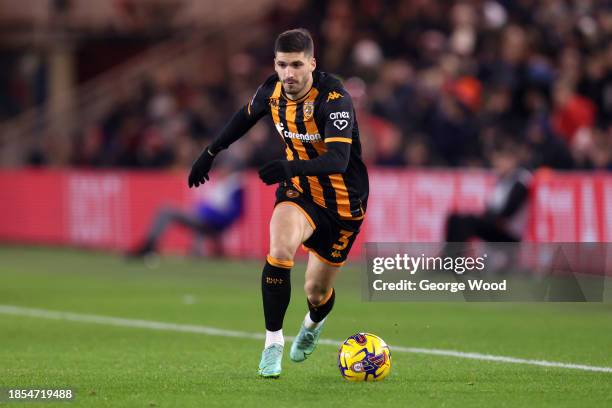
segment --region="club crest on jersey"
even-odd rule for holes
[[[333,91],[329,93],[327,97],[327,102],[330,102],[328,101],[333,100],[338,99],[343,97],[343,95],[335,91]]]
[[[277,98],[269,98],[269,102],[270,108],[274,109],[278,108],[279,104],[279,99]]]
[[[304,118],[305,122],[306,121],[313,117],[314,109],[314,102],[310,101],[306,101],[303,106]]]

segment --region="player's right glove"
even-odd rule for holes
[[[190,173],[188,177],[188,182],[189,188],[194,187],[199,187],[199,185],[204,183],[210,179],[208,174],[212,166],[215,156],[215,155],[211,153],[209,147],[206,147],[195,162],[193,164]]]
[[[289,161],[285,160],[274,160],[267,163],[260,168],[259,173],[259,177],[265,184],[269,185],[281,182],[282,181],[291,179],[292,173]]]

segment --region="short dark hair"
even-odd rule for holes
[[[310,32],[303,28],[299,28],[286,31],[280,34],[275,41],[274,53],[281,52],[303,52],[308,55],[312,56],[314,52],[314,44]]]

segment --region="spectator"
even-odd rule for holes
[[[492,163],[498,179],[491,196],[486,204],[486,211],[482,214],[463,214],[451,213],[447,219],[446,242],[465,242],[476,237],[489,242],[519,242],[522,238],[524,225],[526,220],[526,204],[531,177],[530,173],[519,165],[518,146],[508,140],[497,146],[492,155]]]
[[[167,228],[172,224],[176,224],[191,230],[195,235],[192,252],[196,255],[200,254],[199,246],[201,237],[209,238],[212,248],[211,255],[222,256],[224,251],[221,242],[222,234],[240,218],[244,207],[244,192],[239,173],[231,169],[233,164],[227,161],[216,169],[215,180],[208,192],[207,198],[197,203],[191,211],[170,207],[161,209],[155,217],[145,238],[128,255],[134,258],[140,258],[155,252],[160,241]]]
[[[362,83],[351,91],[359,92],[360,127],[364,135],[364,159],[384,166],[487,165],[485,150],[499,138],[509,137],[529,150],[524,154],[531,165],[558,168],[606,168],[605,149],[600,149],[612,119],[612,10],[604,0],[584,2],[559,0],[541,1],[476,0],[451,2],[424,0],[399,1],[367,0],[294,0],[278,3],[254,30],[230,31],[205,40],[206,59],[191,55],[189,64],[171,62],[128,87],[114,90],[118,99],[108,110],[84,123],[76,134],[72,163],[77,165],[169,168],[188,161],[184,151],[192,138],[196,146],[203,145],[218,132],[227,115],[249,98],[270,70],[249,70],[271,56],[267,38],[297,24],[310,29],[321,45],[317,59],[319,68]],[[28,52],[23,57],[11,55],[0,60],[7,62],[0,88],[0,116],[15,115],[38,101],[40,84],[44,83],[44,63],[18,63],[33,60]],[[256,147],[274,136],[268,128],[241,143],[241,154],[250,155],[246,160],[255,167],[272,155]],[[133,2],[118,1],[132,21],[131,30],[148,30],[133,11]],[[24,152],[34,151],[43,158],[52,156],[36,140]],[[417,143],[411,139],[413,134],[421,135]]]

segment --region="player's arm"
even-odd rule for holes
[[[292,161],[280,160],[273,161],[263,166],[260,170],[260,178],[267,184],[272,184],[298,176],[317,176],[341,173],[345,172],[349,162],[354,118],[353,106],[349,95],[343,91],[333,91],[342,96],[333,100],[324,102],[323,111],[325,119],[325,142],[327,151],[316,158],[309,160],[296,160]]]
[[[314,159],[293,161],[288,162],[290,171],[293,176],[316,176],[340,173],[344,173],[348,165],[350,154],[350,144],[343,142],[326,143],[327,152]]]
[[[210,152],[215,155],[229,147],[233,143],[239,139],[255,125],[259,119],[264,116],[266,112],[265,109],[261,109],[255,110],[253,100],[236,112],[218,136],[213,141],[208,148]]]
[[[208,174],[215,158],[218,153],[227,148],[233,143],[239,139],[255,125],[267,112],[267,101],[266,84],[263,84],[257,91],[250,102],[235,113],[220,133],[209,146],[205,147],[200,155],[193,165],[188,178],[188,184],[190,188],[193,186],[197,187],[209,180]]]

